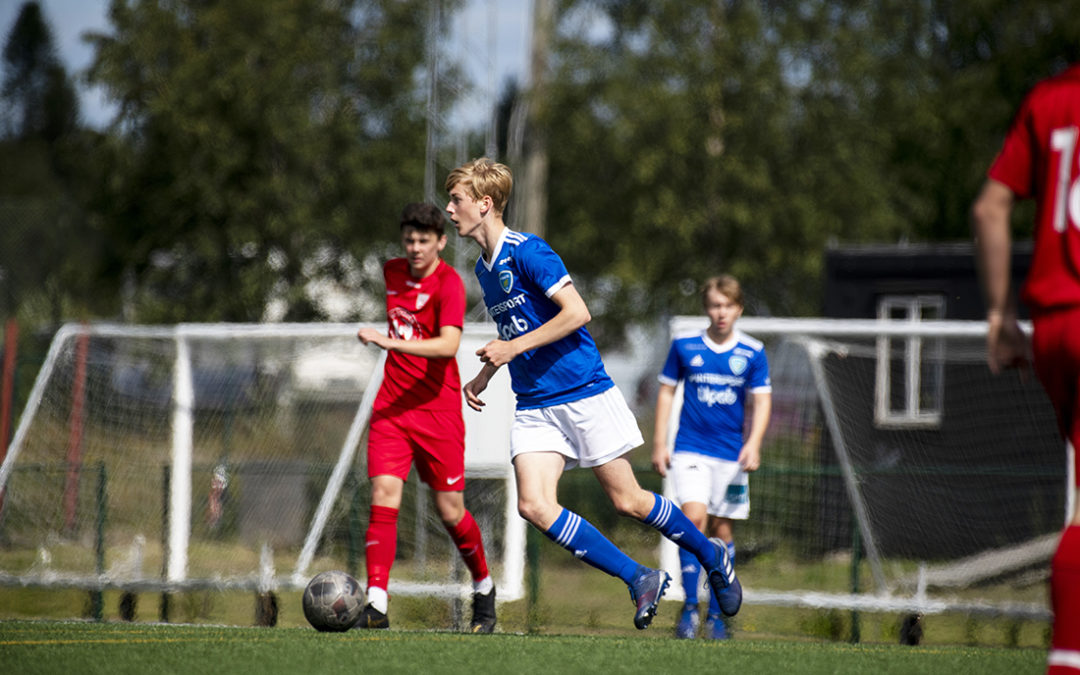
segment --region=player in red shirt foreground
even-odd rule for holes
[[[1026,365],[1033,356],[1034,368],[1055,409],[1061,433],[1076,448],[1080,448],[1080,171],[1078,165],[1080,138],[1080,65],[1073,66],[1058,76],[1040,82],[1027,95],[988,174],[988,178],[971,210],[981,282],[987,305],[987,345],[990,370]],[[1080,507],[1064,531],[1051,564],[1051,600],[1054,613],[1053,634],[1047,672],[1053,674],[1080,673]],[[1034,255],[1022,296],[1031,313],[1034,328],[1031,343],[1017,324],[1016,307],[1010,295],[1010,220],[1015,199],[1036,199]],[[1080,481],[1080,470],[1073,473]]]
[[[436,510],[471,573],[474,585],[471,633],[492,633],[495,625],[495,589],[488,570],[479,526],[464,505],[464,431],[461,385],[456,359],[464,321],[465,289],[459,274],[439,256],[446,244],[443,212],[433,205],[414,203],[405,206],[400,223],[405,258],[390,259],[384,266],[389,337],[370,327],[358,330],[359,341],[387,350],[384,378],[375,401],[368,441],[368,472],[372,489],[370,518],[366,538],[367,603],[355,627],[360,628],[389,628],[387,583],[396,552],[398,515],[406,478],[414,461],[420,478],[431,488]]]

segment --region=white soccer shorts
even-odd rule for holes
[[[558,452],[566,458],[565,469],[601,466],[643,444],[643,438],[633,415],[617,387],[613,387],[601,393],[581,400],[541,408],[516,411],[511,431],[511,459],[520,454],[535,452]]]
[[[743,521],[749,517],[750,507],[748,484],[748,475],[737,461],[729,461],[686,451],[673,453],[668,475],[675,489],[676,498],[680,505],[689,502],[705,503],[709,515]]]

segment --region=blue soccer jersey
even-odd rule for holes
[[[673,341],[664,367],[658,379],[663,384],[674,386],[681,380],[684,384],[683,400],[674,450],[697,453],[735,462],[743,445],[746,392],[772,392],[766,355],[762,343],[737,330],[723,346],[711,340],[705,332],[695,336],[678,338]]]
[[[544,240],[534,235],[513,231],[507,228],[503,232],[490,262],[479,257],[475,270],[489,314],[495,322],[501,339],[509,340],[536,329],[559,313],[559,306],[549,298],[571,280],[561,259]],[[518,409],[534,409],[578,400],[601,393],[614,386],[604,367],[595,343],[585,328],[581,327],[566,337],[518,356],[508,364]]]

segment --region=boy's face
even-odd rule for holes
[[[457,183],[449,192],[449,200],[445,209],[458,232],[462,236],[468,237],[475,232],[483,219],[483,215],[490,206],[487,204],[488,198],[484,197],[479,200],[474,200],[462,183]]]
[[[730,335],[736,321],[741,315],[743,308],[716,289],[708,291],[705,303],[705,310],[710,321],[713,334],[725,339]]]
[[[410,225],[406,225],[401,229],[402,243],[412,276],[419,278],[423,277],[433,271],[439,260],[440,254],[447,242],[446,236],[427,229],[419,229]]]

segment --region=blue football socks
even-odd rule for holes
[[[672,501],[654,492],[655,502],[652,510],[644,522],[660,531],[663,535],[677,544],[683,549],[690,551],[705,568],[710,569],[717,563],[715,547],[693,524]]]
[[[678,552],[679,556],[682,585],[685,597],[685,604],[689,605],[696,606],[698,602],[699,584],[701,566],[694,554],[684,548],[679,548]]]
[[[576,557],[590,565],[622,580],[629,585],[635,579],[640,565],[625,554],[588,522],[577,514],[564,508],[555,522],[545,533],[550,539],[570,552]]]

